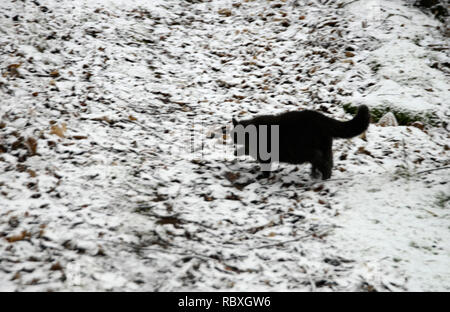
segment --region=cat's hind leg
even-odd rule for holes
[[[271,162],[262,162],[261,165],[261,175],[257,177],[259,178],[257,179],[265,178],[269,178],[271,174]]]
[[[312,166],[311,175],[314,178],[319,178],[321,174],[322,181],[323,180],[329,179],[331,176],[333,164],[332,154],[331,149],[321,150],[316,149],[314,152],[311,162]]]

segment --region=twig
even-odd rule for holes
[[[308,272],[308,270],[304,267],[306,266],[302,266],[300,267],[304,270],[305,274],[306,275],[311,286],[311,291],[314,292],[316,291],[316,287],[314,282],[311,276]]]
[[[434,171],[446,169],[450,169],[450,166],[445,166],[447,167],[442,167],[431,169],[426,170],[418,172],[415,174],[420,174]]]
[[[256,247],[250,249],[250,250],[266,248],[271,247],[282,246],[282,245],[290,243],[299,241],[304,239],[310,237],[316,233],[311,233],[313,234],[308,234],[297,238],[295,239],[285,241],[281,241],[276,243],[263,245]],[[315,235],[317,236],[323,236],[328,234],[331,233],[331,230],[318,234]]]
[[[340,8],[346,7],[345,6],[358,1],[360,0],[354,0],[352,1],[351,1],[343,3],[339,3],[338,6]]]

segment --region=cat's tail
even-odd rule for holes
[[[356,136],[364,132],[368,128],[370,119],[370,115],[368,107],[365,105],[361,105],[358,109],[357,113],[352,120],[344,122],[332,119],[331,127],[330,128],[331,132],[331,136],[337,138],[351,138]]]

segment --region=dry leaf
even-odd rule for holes
[[[57,262],[53,264],[50,268],[50,270],[55,271],[59,271],[63,270],[63,269],[59,262]]]
[[[11,279],[11,281],[13,281],[19,279],[20,279],[21,275],[19,271],[18,272],[17,271]]]
[[[357,154],[363,154],[373,157],[371,153],[372,152],[367,151],[364,146],[360,146],[362,147],[359,147],[356,153]]]
[[[348,51],[345,53],[346,57],[354,57],[355,55],[355,54],[349,51]]]
[[[60,76],[59,72],[58,70],[54,70],[50,72],[50,76],[54,78],[56,78]]]
[[[362,140],[367,141],[366,131],[364,132],[359,136]]]
[[[16,64],[11,64],[7,66],[7,68],[8,70],[15,69],[19,68],[22,64],[23,63],[18,63]]]
[[[33,178],[37,176],[36,172],[34,170],[28,169],[27,172],[30,176],[31,177]]]
[[[219,10],[218,11],[218,12],[220,15],[228,17],[232,15],[232,14],[231,10],[227,9],[221,9]]]
[[[60,137],[60,138],[64,138],[65,137],[64,134],[67,128],[65,123],[63,123],[61,127],[57,125],[55,125],[51,126],[50,134],[54,134]]]
[[[28,149],[30,155],[32,156],[36,154],[37,148],[37,140],[31,137],[28,137],[25,143]]]
[[[73,135],[72,138],[78,140],[86,139],[88,138],[87,136],[79,135]]]
[[[22,233],[18,235],[7,237],[6,240],[11,243],[12,243],[29,238],[31,237],[30,233],[26,231],[22,231]]]
[[[412,123],[412,126],[417,128],[421,130],[424,130],[425,126],[424,124],[419,121],[414,121],[416,122]]]

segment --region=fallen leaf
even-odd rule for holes
[[[54,134],[60,137],[60,138],[64,138],[64,132],[66,131],[66,127],[64,123],[62,126],[55,125],[51,126],[50,134]]]
[[[218,12],[220,15],[228,17],[232,15],[232,14],[231,10],[227,9],[221,9],[219,10],[218,11]]]
[[[355,55],[355,54],[349,51],[348,51],[345,53],[346,57],[354,57]]]
[[[28,149],[30,155],[35,155],[37,150],[37,140],[31,137],[28,137],[25,143]]]
[[[425,126],[424,124],[418,121],[414,121],[416,122],[412,123],[412,126],[417,128],[421,130],[424,130]]]
[[[359,147],[356,153],[357,154],[363,154],[373,157],[373,155],[362,146],[360,147]]]
[[[53,264],[52,265],[50,268],[50,270],[55,271],[59,271],[63,270],[63,269],[59,262],[57,262]]]
[[[225,176],[230,182],[233,182],[240,177],[240,173],[227,172],[226,171]]]
[[[89,136],[77,135],[73,135],[72,138],[78,140],[87,139],[88,137]]]
[[[54,78],[56,78],[60,76],[59,72],[58,70],[54,70],[50,72],[50,76]]]
[[[30,233],[26,231],[22,231],[22,233],[14,236],[6,237],[6,240],[10,243],[12,243],[26,239],[31,237]]]
[[[27,172],[30,176],[30,177],[34,177],[33,178],[37,176],[36,172],[34,170],[28,169]]]
[[[11,277],[11,281],[15,281],[14,280],[20,279],[21,275],[20,272],[16,272],[12,278]]]

